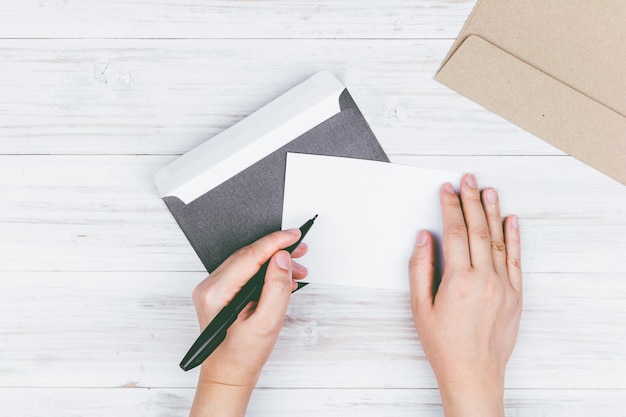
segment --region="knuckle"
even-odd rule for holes
[[[247,259],[249,263],[251,261],[256,263],[259,267],[267,260],[268,256],[265,256],[262,249],[257,244],[253,243],[253,244],[248,245],[241,248],[235,252],[234,257],[236,260],[240,260]]]
[[[491,240],[491,247],[493,252],[504,252],[506,251],[506,247],[504,242],[500,240]]]
[[[520,235],[509,233],[506,235],[506,239],[508,243],[517,244],[519,244],[521,241],[519,236]]]
[[[480,239],[490,239],[490,233],[488,227],[485,225],[482,225],[478,226],[470,227],[469,234]]]
[[[480,194],[475,190],[467,190],[469,191],[462,196],[462,200],[466,203],[474,204],[478,204],[482,205]]]
[[[465,225],[463,224],[458,223],[453,225],[449,228],[449,233],[452,237],[457,238],[466,238],[467,234],[467,229]]]
[[[519,270],[521,270],[522,265],[521,264],[521,260],[518,258],[508,258],[507,261],[508,265]]]
[[[195,288],[192,292],[191,298],[194,305],[197,306],[199,303],[200,297],[199,290],[198,292]]]
[[[255,245],[248,245],[241,248],[236,252],[236,256],[241,257],[255,257],[256,253],[258,252],[254,246]]]
[[[279,276],[267,276],[265,282],[264,289],[270,292],[270,293],[279,295],[287,292],[291,293],[291,277],[286,273]]]
[[[209,300],[210,296],[210,292],[206,285],[204,285],[201,283],[194,288],[192,292],[192,300],[194,305],[198,306],[204,304]]]

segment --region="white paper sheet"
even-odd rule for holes
[[[320,215],[304,240],[309,245],[309,252],[301,261],[310,270],[306,282],[392,289],[408,289],[408,261],[413,248],[417,232],[421,229],[429,230],[439,240],[442,231],[439,197],[439,189],[444,182],[451,182],[457,187],[462,174],[395,164],[353,159],[290,153],[287,157],[286,177],[283,212],[283,228],[297,227],[316,214]]]

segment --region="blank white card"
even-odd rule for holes
[[[289,153],[287,158],[282,227],[287,228],[297,227],[316,214],[320,215],[304,240],[310,246],[307,255],[300,261],[310,270],[306,282],[390,289],[408,289],[408,263],[419,229],[429,230],[439,242],[442,228],[439,195],[440,186],[447,181],[459,185],[462,174],[395,164],[356,159]]]

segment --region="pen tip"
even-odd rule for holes
[[[318,214],[316,214],[313,218],[312,220],[314,221],[318,216]]]

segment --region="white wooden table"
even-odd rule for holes
[[[346,84],[393,162],[473,172],[481,184],[498,187],[505,214],[519,214],[523,230],[525,304],[518,344],[508,368],[506,407],[509,416],[625,416],[626,404],[626,188],[433,81],[434,74],[472,8],[473,0],[185,1],[3,0],[0,6],[0,416],[186,416],[198,374],[179,370],[177,364],[198,331],[189,293],[206,273],[156,192],[152,176],[162,166],[231,125],[318,70],[329,69]],[[310,286],[293,297],[281,337],[248,408],[250,416],[441,416],[437,387],[412,325],[406,293]]]

